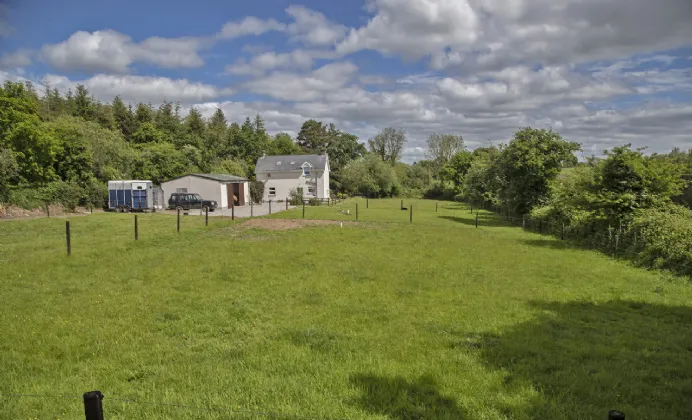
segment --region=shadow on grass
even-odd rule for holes
[[[564,241],[556,239],[547,239],[536,239],[520,240],[519,243],[526,245],[544,248],[557,249],[557,250],[572,249],[579,249],[583,250],[587,248],[580,247],[567,241]]]
[[[479,227],[510,227],[511,225],[507,222],[498,218],[491,216],[484,216],[482,214],[479,218]],[[475,216],[468,215],[474,218],[465,218],[453,216],[438,216],[443,219],[475,227]]]
[[[441,395],[433,378],[424,376],[412,383],[401,377],[390,378],[368,374],[358,374],[351,377],[351,382],[362,390],[362,396],[356,401],[364,410],[374,414],[385,415],[392,419],[410,420],[419,419],[438,419],[461,420],[467,417],[454,399]]]
[[[479,353],[489,365],[507,372],[503,385],[509,390],[521,386],[536,389],[540,396],[525,415],[530,418],[563,418],[586,419],[605,418],[609,409],[618,409],[636,419],[691,419],[692,413],[692,307],[656,305],[629,301],[616,301],[599,304],[584,302],[558,303],[533,303],[541,312],[535,320],[517,326],[497,336],[478,337],[477,342],[465,347]]]

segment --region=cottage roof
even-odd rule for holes
[[[256,173],[279,172],[302,171],[304,163],[308,163],[313,170],[325,170],[328,164],[328,156],[326,155],[293,155],[271,156],[264,156],[259,158],[256,165]]]

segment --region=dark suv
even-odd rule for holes
[[[173,193],[169,199],[168,204],[168,209],[179,209],[183,210],[198,209],[209,209],[209,211],[213,211],[218,207],[218,203],[216,201],[208,200],[204,200],[201,195],[192,193]]]

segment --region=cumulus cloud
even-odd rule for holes
[[[331,92],[335,92],[346,86],[356,75],[358,67],[349,62],[339,62],[325,65],[307,75],[303,75],[295,73],[275,72],[265,77],[253,80],[245,84],[244,88],[251,92],[268,96],[276,99],[290,101],[306,101],[319,99]]]
[[[90,32],[80,31],[74,33],[66,40],[57,44],[45,45],[41,50],[41,57],[57,69],[70,70],[105,71],[115,73],[127,73],[134,62],[144,62],[170,68],[181,67],[200,67],[205,63],[199,56],[197,52],[205,43],[203,39],[189,37],[181,38],[167,38],[153,37],[136,44],[129,36],[111,30]]]
[[[133,102],[145,102],[160,103],[164,101],[196,102],[208,100],[232,93],[229,89],[219,89],[212,85],[200,83],[193,83],[185,79],[172,79],[164,77],[155,77],[124,75],[115,75],[99,74],[85,80],[73,81],[64,76],[54,75],[48,75],[44,76],[43,83],[55,88],[64,93],[69,89],[74,89],[77,84],[82,84],[99,100],[109,102],[118,94],[125,100]]]
[[[25,49],[20,49],[11,53],[7,53],[0,56],[0,69],[11,69],[22,68],[28,66],[32,63],[32,57],[33,53],[29,50]]]
[[[498,69],[518,63],[540,63],[555,64],[619,58],[641,52],[647,52],[687,45],[692,37],[692,3],[687,0],[663,0],[657,3],[646,0],[591,0],[560,2],[549,0],[370,0],[368,9],[375,14],[364,27],[352,29],[336,49],[344,53],[350,53],[364,49],[368,49],[415,58],[430,56],[433,68],[443,68],[455,65],[492,69]]]
[[[276,21],[275,19],[270,19],[264,20],[254,17],[247,17],[239,21],[229,22],[224,25],[218,35],[219,38],[228,39],[232,39],[250,35],[258,36],[271,31],[281,31],[285,30],[285,25]]]
[[[293,5],[286,8],[286,13],[290,15],[295,21],[286,27],[286,31],[291,35],[293,40],[313,46],[326,46],[331,45],[339,41],[345,36],[347,29],[345,26],[329,21],[322,13],[297,5]]]

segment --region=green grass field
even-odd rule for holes
[[[209,228],[200,217],[183,217],[182,232],[176,234],[175,217],[161,214],[140,215],[140,241],[133,241],[132,215],[102,214],[71,218],[73,255],[65,256],[65,218],[0,222],[0,419],[83,419],[82,393],[96,389],[103,391],[106,419],[344,418],[349,419],[606,419],[608,409],[622,409],[629,419],[692,419],[692,288],[688,280],[638,269],[595,252],[571,248],[567,243],[510,227],[490,214],[481,214],[479,229],[465,206],[444,202],[436,213],[434,201],[404,200],[414,213],[398,210],[399,200],[358,200],[358,222],[280,231],[244,227],[242,222],[210,218]],[[351,200],[332,207],[306,208],[307,218],[354,221],[356,201]],[[277,219],[302,218],[302,208],[269,216]],[[55,397],[16,397],[7,394],[50,395]]]

